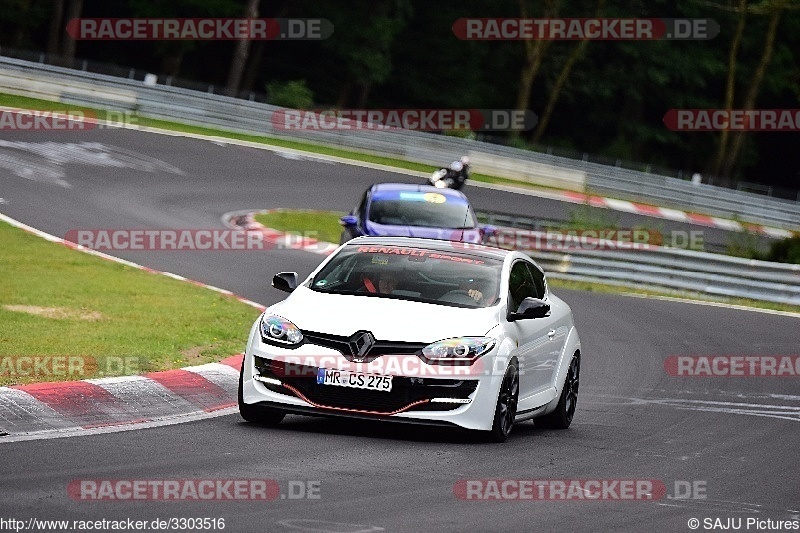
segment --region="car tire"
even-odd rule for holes
[[[516,361],[512,361],[507,368],[504,374],[497,400],[493,421],[492,429],[483,436],[490,442],[500,443],[506,441],[513,428],[516,414],[519,396],[519,373]]]
[[[540,418],[535,419],[536,426],[549,429],[566,429],[570,426],[573,419],[577,404],[578,396],[580,369],[580,355],[576,352],[572,357],[560,398],[556,408],[553,412]]]
[[[244,359],[241,367],[238,388],[238,406],[241,417],[248,422],[254,423],[262,425],[273,426],[277,425],[282,421],[286,414],[283,410],[262,406],[247,404],[243,402],[243,375]]]

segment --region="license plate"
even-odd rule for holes
[[[323,369],[318,369],[317,376],[317,384],[324,385],[330,385],[387,392],[392,391],[392,376],[366,374],[341,370]]]

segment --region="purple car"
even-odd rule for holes
[[[423,185],[392,183],[374,184],[365,191],[359,203],[352,212],[340,219],[343,229],[340,242],[344,243],[358,236],[402,236],[459,241],[473,243],[481,243],[492,230],[491,226],[480,226],[468,200],[464,194],[456,190]]]

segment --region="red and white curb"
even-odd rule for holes
[[[795,233],[788,230],[753,224],[744,224],[734,220],[726,219],[674,209],[637,203],[629,201],[585,194],[571,191],[561,191],[560,196],[567,202],[585,204],[595,207],[604,208],[647,216],[709,227],[713,227],[728,231],[759,233],[772,238],[781,239],[794,237]]]
[[[143,427],[198,418],[207,418],[215,413],[226,414],[235,407],[239,372],[243,356],[239,354],[215,363],[135,376],[95,379],[67,382],[40,383],[7,387],[0,387],[0,442],[57,437],[106,428],[124,428]],[[81,246],[36,229],[0,213],[0,220],[46,240],[64,245],[72,249],[141,270],[183,281],[227,295],[261,311],[266,307],[221,288],[195,281],[172,273],[159,271]]]
[[[471,181],[469,187],[475,187],[502,190],[515,193],[544,198],[576,204],[581,204],[618,211],[631,213],[643,216],[665,219],[697,225],[717,228],[728,231],[747,232],[764,235],[771,238],[782,239],[800,236],[800,231],[793,232],[785,229],[749,223],[743,223],[733,220],[690,212],[682,210],[656,206],[577,192],[564,190],[552,191],[541,189],[530,189],[512,186]]]
[[[285,232],[266,227],[255,220],[255,216],[261,214],[272,214],[287,211],[286,209],[277,208],[273,209],[252,211],[239,211],[227,213],[221,218],[229,228],[260,232],[263,236],[263,240],[275,248],[280,248],[300,250],[327,256],[337,249],[339,245],[332,243],[318,240],[291,232]],[[304,210],[292,210],[312,213],[318,211]]]
[[[190,419],[207,418],[216,414],[229,414],[235,410],[239,375],[243,355],[239,354],[214,363],[140,375],[66,382],[40,383],[7,387],[0,387],[0,432],[0,442],[62,437],[82,433],[129,429],[180,422]]]

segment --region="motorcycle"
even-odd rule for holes
[[[463,186],[467,179],[468,175],[466,172],[457,171],[447,168],[441,168],[430,175],[427,179],[429,184],[439,188],[451,188],[459,191]]]
[[[453,179],[447,179],[448,169],[442,168],[432,173],[428,178],[429,184],[434,186],[438,188],[447,188],[451,187],[453,183]]]

